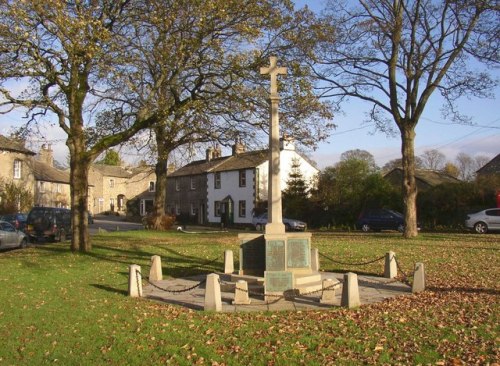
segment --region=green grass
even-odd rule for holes
[[[465,364],[498,362],[499,312],[499,235],[422,234],[416,239],[404,240],[397,234],[313,233],[313,244],[322,253],[337,260],[359,262],[371,260],[393,249],[403,270],[411,272],[415,262],[424,262],[428,290],[421,294],[402,297],[352,310],[337,308],[322,311],[237,313],[227,314],[194,311],[177,306],[127,297],[128,264],[138,264],[147,269],[152,255],[161,255],[164,277],[175,277],[223,270],[223,250],[232,249],[238,261],[238,242],[236,234],[189,235],[176,232],[160,233],[147,231],[102,234],[93,238],[94,250],[89,254],[71,254],[68,243],[46,245],[0,253],[0,365],[41,365],[45,364],[82,365],[206,364],[211,365],[288,365],[427,364],[461,362]],[[323,270],[382,274],[383,262],[357,267],[341,266],[320,257]],[[215,262],[201,268],[196,268],[216,258]]]

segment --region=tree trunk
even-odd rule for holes
[[[410,238],[418,236],[417,221],[417,211],[416,207],[417,191],[415,176],[415,166],[414,145],[415,133],[414,128],[408,127],[403,127],[401,132],[402,142],[402,157],[403,179],[402,185],[405,210],[404,214],[405,218],[404,238]]]
[[[153,229],[158,230],[164,229],[161,224],[161,220],[165,213],[167,183],[168,159],[170,153],[169,149],[165,145],[165,139],[163,126],[155,130],[158,153],[158,159],[155,166],[156,182],[155,199],[153,209],[153,224],[152,222]]]
[[[88,233],[88,175],[90,164],[86,154],[83,142],[67,141],[70,148],[70,169],[71,215],[72,229],[71,250],[74,252],[78,251],[83,252],[90,252],[92,248]]]

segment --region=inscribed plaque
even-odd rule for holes
[[[289,290],[293,288],[293,276],[291,272],[279,271],[265,271],[265,292],[268,293],[283,292]]]
[[[267,240],[266,243],[266,271],[281,271],[285,270],[285,241],[281,240]]]
[[[306,268],[310,267],[310,255],[309,240],[305,239],[288,239],[287,246],[287,268]]]

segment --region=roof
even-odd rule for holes
[[[63,171],[59,170],[48,164],[39,161],[35,161],[33,167],[33,171],[35,180],[40,181],[69,184],[70,182],[70,177],[68,172]]]
[[[416,169],[415,172],[415,178],[420,181],[428,185],[433,187],[441,184],[448,183],[459,183],[460,180],[445,173],[438,171],[434,170]],[[383,176],[386,177],[397,174],[402,176],[402,168],[398,167],[392,170]]]
[[[37,155],[32,150],[26,149],[22,143],[11,138],[8,138],[2,135],[0,135],[0,150],[15,152],[23,153],[29,155]]]
[[[491,160],[482,167],[475,172],[480,175],[483,174],[496,174],[500,173],[500,154],[499,154]]]
[[[132,176],[133,175],[131,171],[124,168],[120,166],[107,165],[103,164],[93,164],[92,167],[98,171],[104,176],[108,176],[122,178],[128,178]]]
[[[264,162],[268,160],[268,150],[258,150],[224,157],[216,158],[209,161],[205,160],[199,160],[188,164],[169,175],[169,177],[175,177],[197,175],[212,172],[216,172],[229,171],[252,168],[256,167]]]

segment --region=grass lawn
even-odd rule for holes
[[[223,270],[223,250],[231,248],[238,260],[237,233],[194,235],[172,232],[163,233],[137,231],[102,234],[93,238],[94,250],[89,254],[71,254],[68,243],[45,245],[0,253],[0,365],[154,365],[158,364],[251,365],[276,365],[439,364],[492,364],[500,361],[499,338],[499,297],[500,235],[422,234],[416,239],[404,240],[396,233],[367,234],[355,233],[313,233],[313,245],[326,255],[342,261],[362,262],[378,257],[390,250],[395,251],[402,269],[410,273],[415,262],[424,261],[428,290],[420,294],[406,296],[353,310],[334,308],[324,311],[239,313],[235,314],[201,312],[127,296],[128,264],[140,264],[147,273],[151,255],[161,255],[164,277],[174,277]],[[383,262],[352,268],[332,263],[320,257],[322,270],[383,274]],[[201,269],[195,268],[215,258],[219,260]]]

